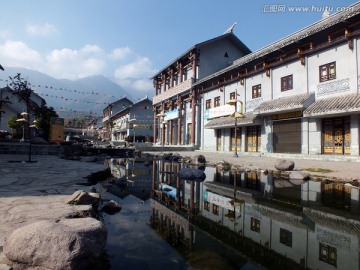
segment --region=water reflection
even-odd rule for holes
[[[157,160],[121,159],[109,162],[113,174],[117,177],[113,184],[108,186],[108,191],[122,199],[123,209],[119,215],[105,217],[111,226],[110,234],[122,239],[122,243],[111,241],[112,266],[119,265],[132,258],[133,267],[127,269],[148,269],[152,269],[150,261],[135,264],[134,252],[140,250],[145,253],[147,249],[154,260],[159,259],[162,264],[170,266],[174,269],[212,269],[260,269],[264,267],[268,269],[360,269],[359,245],[360,223],[358,219],[359,209],[359,188],[348,184],[344,185],[340,183],[275,179],[271,176],[253,172],[224,172],[212,167],[203,168],[207,176],[205,182],[180,180],[177,174],[181,168],[190,165]],[[144,209],[140,219],[132,218],[126,226],[132,229],[132,233],[126,233],[122,224],[126,219],[125,212],[135,206],[129,198],[133,199],[136,206]],[[135,241],[137,246],[132,249],[124,250],[124,243]]]

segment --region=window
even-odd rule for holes
[[[285,91],[293,89],[293,75],[287,75],[289,76],[282,77],[281,80],[281,91]]]
[[[253,100],[255,98],[261,97],[261,84],[257,85],[256,85],[252,87],[252,96]]]
[[[207,99],[209,100],[206,100],[206,109],[210,109],[211,107],[211,99]]]
[[[333,247],[320,243],[319,244],[319,260],[334,266],[337,267],[337,249]]]
[[[251,230],[256,232],[260,232],[260,220],[256,218],[253,218],[252,216],[251,221]]]
[[[335,62],[331,62],[333,63],[326,64],[319,67],[319,76],[320,82],[324,82],[330,80],[336,79],[336,66]]]
[[[207,211],[211,210],[210,209],[210,203],[208,201],[204,201],[204,209]]]
[[[280,243],[281,243],[287,246],[292,247],[292,232],[289,231],[285,229],[280,228]]]
[[[236,99],[235,92],[231,92],[233,93],[230,93],[230,100],[235,99]]]
[[[219,213],[219,206],[214,204],[213,205],[212,210],[213,214],[218,215]]]
[[[220,106],[220,96],[216,97],[215,96],[214,103],[214,107],[216,107]]]

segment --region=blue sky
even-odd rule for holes
[[[152,82],[149,78],[172,61],[182,53],[194,45],[223,34],[233,23],[237,23],[234,32],[251,50],[255,51],[321,19],[322,11],[327,7],[331,9],[330,15],[338,8],[344,8],[356,2],[352,0],[319,0],[315,1],[283,0],[257,0],[251,1],[229,0],[79,0],[2,0],[0,22],[0,64],[5,66],[30,68],[58,78],[76,79],[91,75],[101,74],[115,81],[128,91],[141,91],[148,93],[152,91]],[[310,7],[310,12],[301,11],[293,12],[289,10],[294,7]]]

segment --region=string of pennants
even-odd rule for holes
[[[119,99],[122,98],[122,97],[109,94],[110,93],[103,93],[92,91],[82,91],[75,89],[59,88],[51,86],[43,85],[34,85],[28,82],[28,85],[32,88],[43,88],[43,90],[48,89],[48,90],[61,91],[72,93],[74,93],[86,95],[94,95],[98,96],[99,95],[104,96],[104,95],[108,97],[113,98]],[[7,79],[6,80],[0,79],[0,81],[8,82],[11,83],[11,81]]]

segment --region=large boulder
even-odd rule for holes
[[[57,270],[82,269],[96,269],[96,263],[100,261],[101,255],[103,254],[107,236],[107,232],[103,224],[99,221],[93,218],[77,218],[73,219],[64,219],[53,221],[45,220],[26,225],[15,230],[5,239],[3,250],[6,257],[12,261],[34,267],[40,267]]]
[[[292,171],[294,169],[295,165],[294,161],[287,160],[283,159],[277,159],[275,163],[275,168],[280,171]]]
[[[77,190],[69,197],[65,199],[65,203],[69,204],[80,205],[89,205],[96,204],[100,202],[100,197],[98,193],[94,193],[94,192],[89,193],[85,191],[81,190]]]
[[[122,207],[121,205],[116,202],[112,200],[110,200],[103,206],[101,210],[106,213],[110,215],[116,214],[117,213],[121,211]]]
[[[289,179],[300,180],[308,180],[310,177],[310,173],[301,171],[292,171],[289,175]]]
[[[178,177],[182,180],[197,180],[201,181],[205,180],[206,176],[205,172],[203,170],[191,168],[182,168],[178,173]]]

